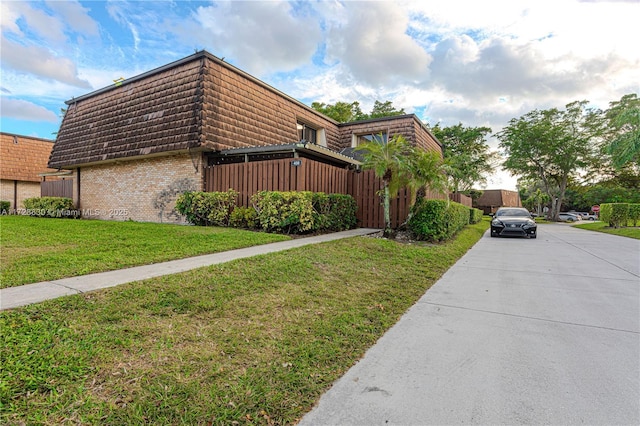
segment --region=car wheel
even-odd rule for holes
[[[529,237],[532,239],[536,239],[537,238],[537,234],[534,234]]]

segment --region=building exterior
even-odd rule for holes
[[[517,191],[513,191],[498,189],[493,190],[483,190],[483,193],[477,200],[474,207],[483,210],[484,214],[495,213],[499,207],[522,207],[521,199]]]
[[[344,124],[337,122],[205,51],[201,52],[108,87],[69,101],[49,162],[51,168],[72,170],[74,178],[74,201],[85,217],[104,219],[175,222],[182,220],[173,213],[172,204],[178,194],[187,190],[206,190],[206,169],[239,162],[266,161],[287,158],[302,158],[306,162],[328,164],[336,168],[357,168],[360,163],[348,155],[361,142],[376,137],[386,138],[400,133],[416,146],[441,152],[441,145],[418,118],[413,114]]]
[[[15,211],[23,208],[22,202],[25,198],[41,197],[41,182],[43,178],[39,174],[55,171],[47,168],[47,163],[53,147],[53,140],[43,139],[0,132],[0,200],[10,201],[10,210]]]

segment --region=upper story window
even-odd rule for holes
[[[386,144],[388,140],[388,133],[384,132],[377,133],[363,134],[358,135],[354,134],[352,140],[352,147],[356,147],[369,142],[376,142],[382,144]]]
[[[298,138],[301,142],[303,140],[309,143],[316,144],[318,140],[317,135],[317,130],[303,123],[298,122],[297,125],[298,134]]]

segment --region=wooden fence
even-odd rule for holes
[[[457,202],[471,208],[472,206],[472,201],[471,197],[469,197],[463,194],[459,193],[455,192],[457,193],[451,193],[450,192],[449,197],[451,201]]]
[[[41,196],[43,197],[47,196],[56,197],[60,197],[73,198],[73,179],[67,179],[63,180],[45,181],[41,182]]]
[[[258,191],[306,191],[345,194],[353,195],[358,206],[357,214],[358,226],[380,229],[384,228],[384,214],[381,198],[378,193],[382,187],[382,181],[371,171],[358,172],[337,167],[304,158],[292,159],[285,159],[218,165],[205,168],[205,191],[225,191],[231,188],[239,192],[238,206],[251,206],[250,197]],[[402,224],[408,216],[410,205],[410,195],[408,190],[401,190],[398,196],[391,200],[391,225],[395,228]],[[444,199],[444,195],[429,191],[426,197]]]

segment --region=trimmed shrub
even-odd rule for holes
[[[261,191],[253,195],[251,201],[257,213],[258,222],[260,227],[268,232],[301,233],[307,232],[314,229],[314,220],[317,214],[313,206],[313,193],[308,191],[295,192]]]
[[[42,217],[60,218],[63,217],[77,217],[81,214],[76,210],[74,210],[73,200],[71,198],[59,197],[36,197],[23,200],[23,204],[27,215],[31,216]]]
[[[632,203],[629,204],[628,219],[632,222],[634,227],[637,226],[637,225],[640,220],[640,204],[636,203],[630,204]]]
[[[261,191],[252,197],[252,203],[257,214],[257,226],[268,232],[278,232],[299,234],[316,231],[340,231],[356,227],[356,219],[357,203],[351,195],[316,193],[306,191],[296,192]]]
[[[178,212],[185,216],[188,222],[195,225],[206,226],[228,226],[231,214],[236,205],[237,192],[231,189],[225,192],[185,192],[177,198],[175,207]]]
[[[460,230],[469,224],[470,213],[468,207],[458,203],[445,200],[423,199],[419,199],[414,206],[412,216],[408,223],[409,230],[413,233],[416,239],[436,242],[448,240]]]
[[[605,203],[600,205],[600,221],[608,222],[610,227],[618,228],[627,224],[629,217],[629,204],[625,203]]]
[[[482,220],[483,216],[483,211],[479,209],[475,208],[470,208],[470,218],[469,223],[472,224],[478,223]]]
[[[9,214],[10,206],[10,201],[0,200],[0,214],[7,215],[5,214]]]
[[[326,216],[327,218],[327,229],[334,231],[341,231],[355,228],[357,221],[356,215],[357,211],[357,202],[351,195],[335,194],[328,194],[329,204],[329,210]]]
[[[254,229],[258,227],[257,219],[257,215],[256,210],[252,207],[243,207],[237,206],[232,212],[230,216],[230,226],[238,228]]]

